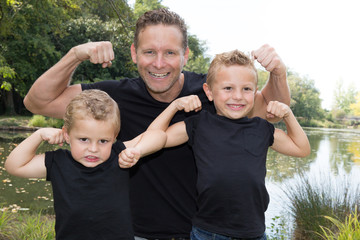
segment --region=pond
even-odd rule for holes
[[[356,186],[360,184],[360,130],[352,129],[333,129],[305,128],[305,131],[309,138],[312,150],[310,155],[305,158],[297,158],[285,156],[277,153],[270,149],[268,154],[267,167],[268,171],[266,181],[267,187],[271,198],[269,207],[266,213],[267,225],[269,225],[273,217],[282,215],[286,209],[287,200],[284,196],[284,192],[289,183],[295,180],[300,175],[302,175],[316,178],[324,174],[325,178],[335,179],[344,176],[350,178],[353,185]],[[0,207],[10,207],[17,210],[44,211],[53,213],[53,203],[50,183],[43,180],[33,179],[22,179],[8,175],[3,166],[6,158],[10,151],[30,133],[22,133],[8,132],[0,131]],[[54,146],[44,143],[38,153],[53,149]]]

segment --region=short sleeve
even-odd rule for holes
[[[47,173],[46,175],[46,179],[47,181],[51,181],[51,171],[54,160],[55,152],[51,151],[53,152],[45,152],[45,165]]]
[[[194,142],[194,137],[197,126],[197,125],[199,118],[200,114],[196,114],[198,115],[195,115],[185,119],[184,122],[185,122],[187,134],[189,139],[188,142],[189,145],[192,146]]]
[[[274,142],[274,134],[275,128],[273,124],[267,121],[265,122],[267,122],[267,126],[269,130],[269,136],[270,134],[269,139],[269,146],[272,146]]]
[[[123,142],[118,140],[118,141],[115,142],[112,147],[116,154],[117,156],[122,150],[126,149],[126,147]]]

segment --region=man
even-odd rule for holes
[[[63,117],[65,109],[70,100],[83,90],[94,88],[104,90],[118,103],[121,113],[122,129],[118,137],[123,141],[133,138],[144,131],[153,120],[176,98],[194,94],[198,95],[203,104],[203,108],[213,110],[213,106],[208,101],[201,87],[206,80],[206,75],[187,72],[182,70],[188,59],[187,32],[185,23],[177,14],[165,9],[160,9],[147,12],[137,20],[134,43],[131,47],[132,59],[137,65],[140,78],[130,79],[124,79],[120,81],[105,81],[93,84],[82,84],[70,85],[71,75],[80,63],[86,60],[109,68],[114,57],[112,46],[110,42],[92,42],[73,47],[60,61],[38,78],[24,99],[25,106],[34,113],[59,118]],[[151,239],[179,239],[188,238],[191,230],[191,219],[196,209],[196,170],[192,152],[188,145],[184,144],[177,147],[166,149],[146,157],[135,167],[131,169],[130,190],[130,199],[133,218],[135,236]],[[255,98],[255,108],[248,116],[258,116],[266,118],[266,107],[268,101],[275,100],[290,104],[290,94],[286,79],[286,67],[275,51],[267,44],[252,53],[254,57],[270,74],[270,78],[263,90],[258,92]],[[194,113],[177,112],[170,124],[183,120]]]

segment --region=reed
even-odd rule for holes
[[[294,220],[293,238],[301,240],[304,239],[321,239],[319,234],[323,233],[323,229],[327,229],[332,232],[336,233],[340,230],[332,223],[331,219],[346,219],[359,203],[360,195],[359,187],[352,188],[351,183],[348,178],[342,179],[336,179],[329,177],[324,177],[320,174],[320,179],[316,180],[310,180],[307,176],[301,175],[293,186],[287,188],[286,195],[290,201],[288,208]]]

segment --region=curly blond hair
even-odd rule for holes
[[[105,121],[109,121],[109,123],[113,125],[115,135],[118,135],[120,128],[120,111],[117,104],[106,92],[99,90],[94,89],[92,90],[84,90],[72,100],[66,108],[66,112],[64,118],[64,127],[70,132],[76,120],[81,120],[90,117],[96,120]]]

